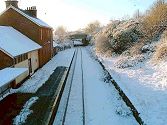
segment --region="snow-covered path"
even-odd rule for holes
[[[65,125],[83,125],[83,118],[84,114],[83,111],[83,107],[82,92],[84,92],[84,97],[85,125],[112,125],[110,124],[117,125],[136,125],[138,124],[133,116],[131,112],[124,102],[122,100],[118,93],[112,84],[106,83],[103,80],[103,70],[99,63],[93,59],[87,50],[83,48],[79,48],[73,76],[72,83],[71,91],[68,104],[67,109],[65,120]],[[68,92],[67,92],[71,86],[67,82],[60,104],[54,123],[54,125],[61,125],[63,120],[62,120],[64,113]],[[83,77],[84,91],[82,91],[82,73],[81,66],[83,66]]]

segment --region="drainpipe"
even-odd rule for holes
[[[14,67],[15,63],[15,58],[12,58],[13,61],[11,62],[13,62],[12,67]]]

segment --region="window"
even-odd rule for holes
[[[21,62],[21,55],[19,55],[18,58],[18,62]]]
[[[16,57],[15,56],[14,62],[15,60],[15,64],[17,64],[27,59],[28,59],[28,54],[23,54],[21,55],[20,55]]]

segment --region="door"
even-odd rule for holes
[[[32,73],[32,63],[31,59],[32,58],[28,59],[29,71],[29,75],[33,74]]]

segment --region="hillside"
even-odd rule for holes
[[[120,20],[112,21],[98,33],[95,37],[95,45],[93,48],[94,53],[96,54],[99,59],[105,66],[112,76],[130,99],[139,112],[141,117],[147,125],[162,125],[167,123],[166,115],[167,103],[166,99],[167,95],[167,31],[166,27],[167,21],[167,14],[166,16],[167,8],[167,3],[163,1],[159,0],[144,14],[138,18],[133,18],[129,20]]]

